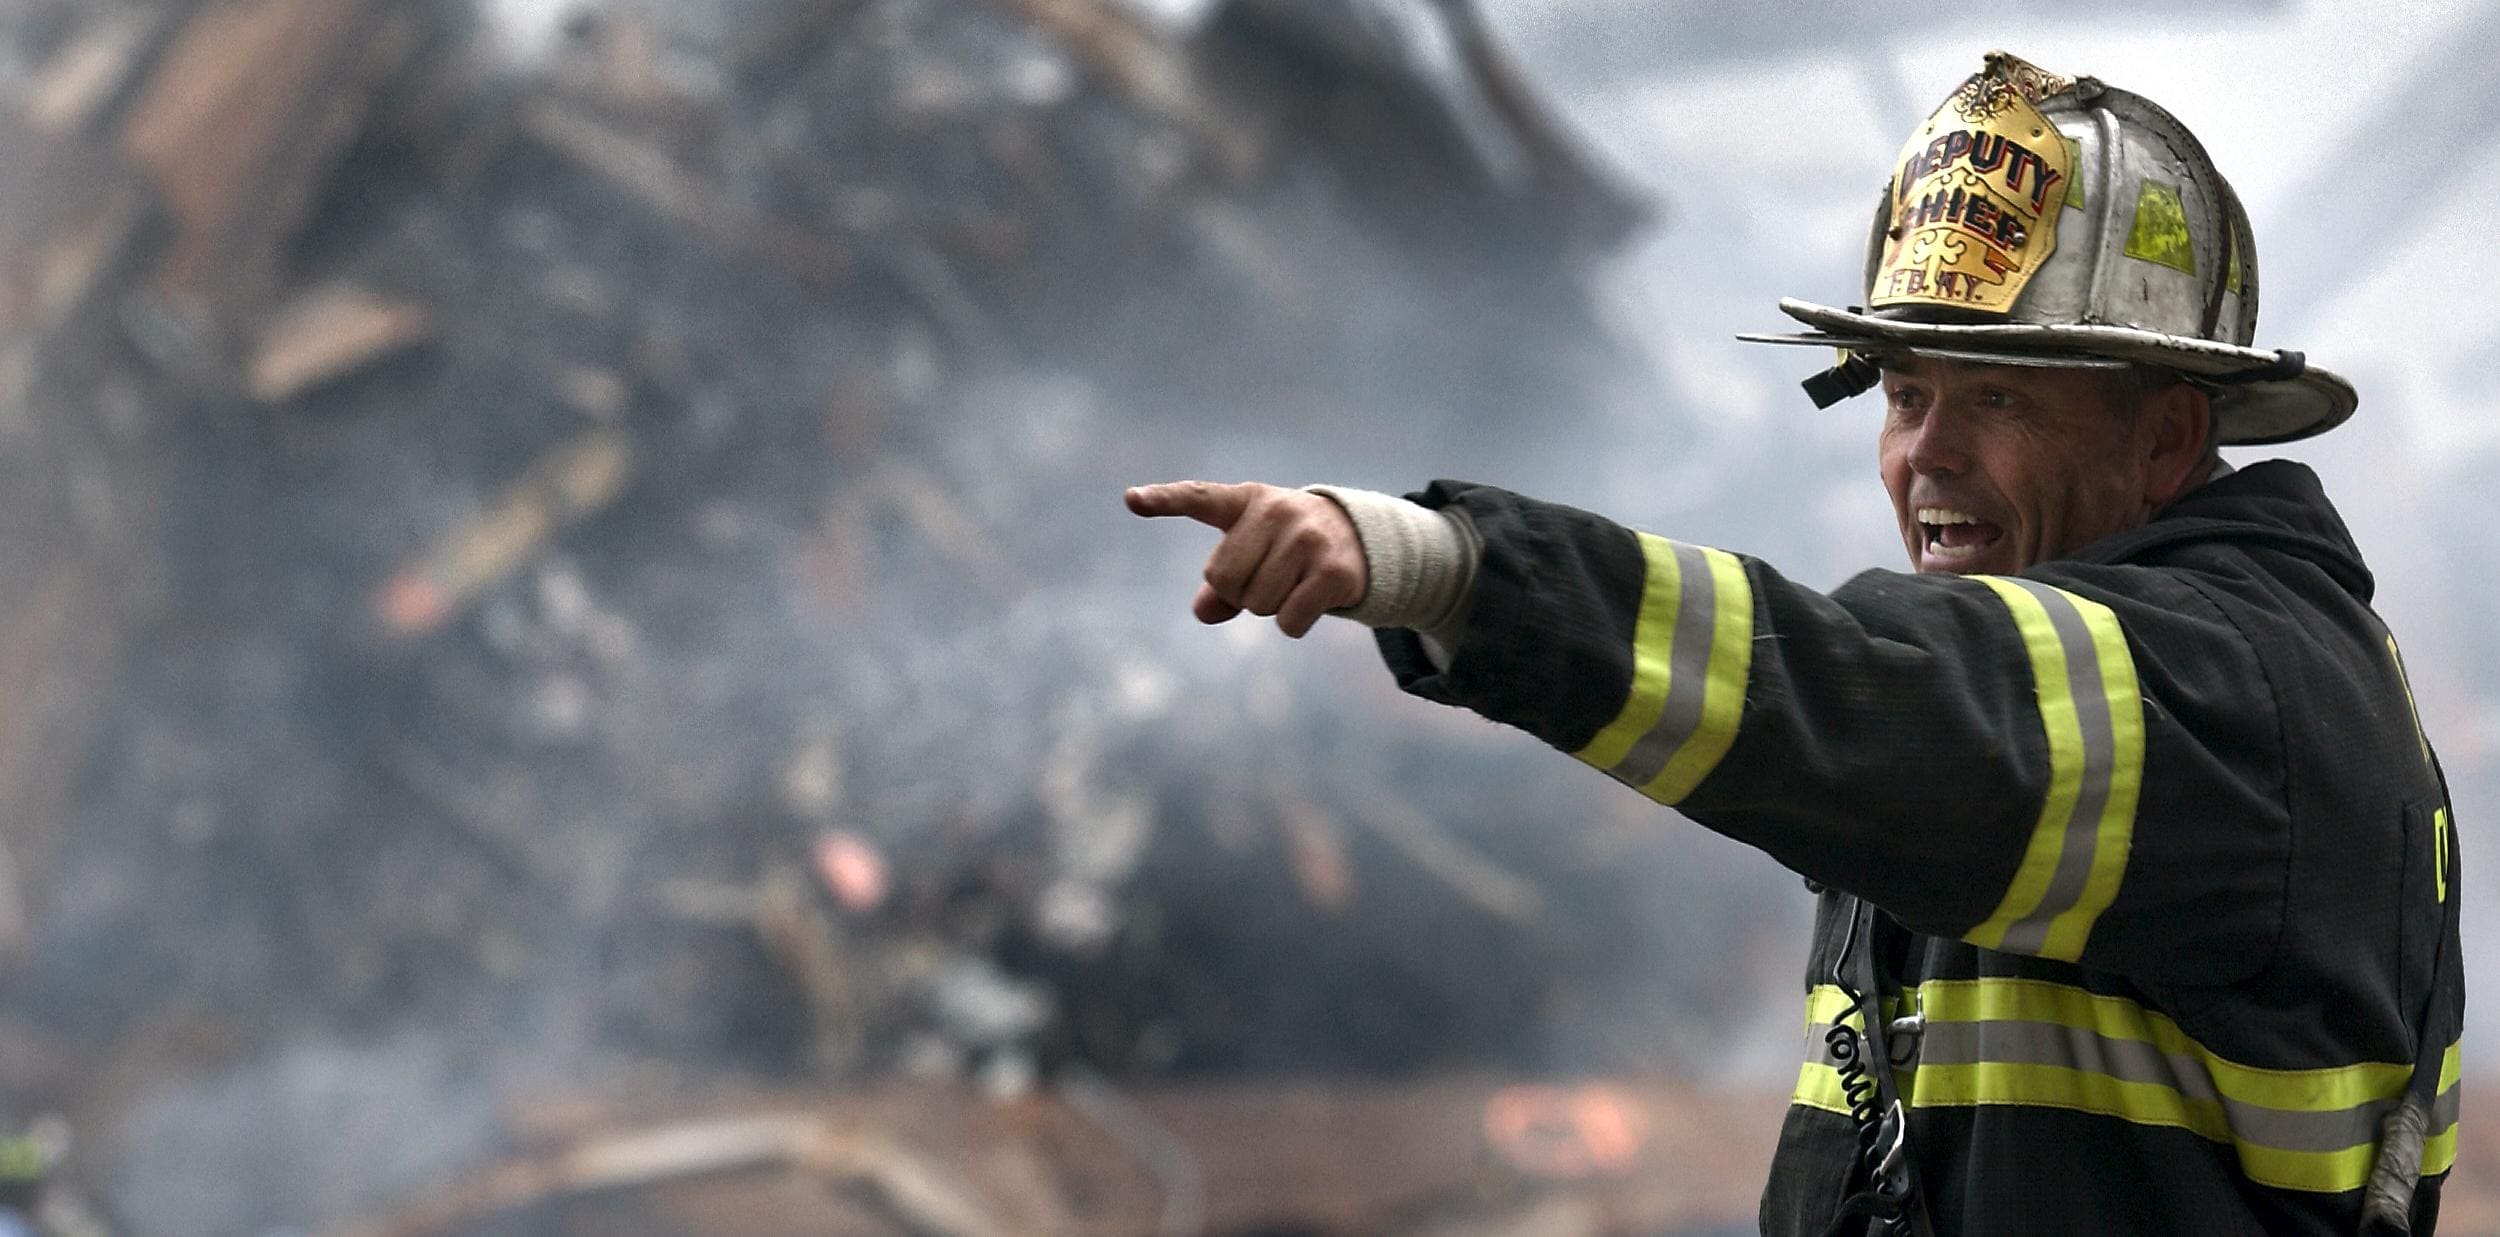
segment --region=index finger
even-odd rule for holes
[[[1219,529],[1228,530],[1239,518],[1260,486],[1256,483],[1224,484],[1192,480],[1132,487],[1124,493],[1126,504],[1132,512],[1146,517],[1185,516]]]

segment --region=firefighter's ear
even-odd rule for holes
[[[2211,455],[2213,427],[2210,399],[2205,391],[2190,382],[2177,381],[2146,395],[2138,413],[2138,446],[2146,458],[2144,502],[2148,511],[2159,510],[2204,480]]]

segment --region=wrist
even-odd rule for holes
[[[1371,627],[1398,627],[1425,630],[1443,627],[1459,611],[1472,585],[1477,550],[1471,532],[1456,514],[1433,510],[1399,497],[1372,491],[1329,485],[1312,485],[1305,489],[1333,500],[1348,517],[1361,544],[1368,566],[1368,588],[1359,604],[1333,612]]]

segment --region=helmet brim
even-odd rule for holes
[[[1746,341],[1899,352],[1986,363],[2052,367],[2107,368],[2135,363],[2157,366],[2214,382],[2212,404],[2217,440],[2224,445],[2250,445],[2291,441],[2322,434],[2349,419],[2357,407],[2357,393],[2348,381],[2328,371],[2304,365],[2297,374],[2281,379],[2248,381],[2246,375],[2279,365],[2278,353],[2115,325],[2002,323],[1952,324],[1905,321],[1793,299],[1782,299],[1781,311],[1816,330],[1805,334],[1739,336]]]

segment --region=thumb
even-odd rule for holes
[[[1126,491],[1124,497],[1127,507],[1137,515],[1149,517],[1184,516],[1221,530],[1228,530],[1241,516],[1255,494],[1265,487],[1257,483],[1224,484],[1199,481],[1182,481],[1133,487]]]

